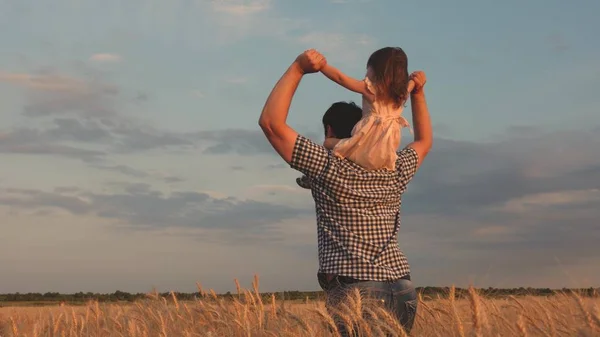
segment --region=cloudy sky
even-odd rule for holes
[[[428,76],[427,92],[435,133],[434,148],[405,195],[400,243],[411,263],[417,285],[447,285],[569,287],[600,286],[600,207],[600,46],[597,42],[599,2],[582,0],[571,6],[562,1],[423,1],[416,4],[388,0],[282,1],[266,0],[103,0],[3,0],[0,7],[0,292],[55,291],[146,291],[151,289],[193,291],[196,281],[219,292],[232,289],[234,277],[248,287],[255,272],[260,275],[262,290],[318,290],[314,205],[308,193],[295,185],[296,172],[286,166],[264,140],[256,121],[271,87],[297,54],[313,46],[324,53],[330,63],[355,76],[363,76],[369,53],[385,45],[401,46],[409,54],[409,70],[424,69]],[[316,141],[322,141],[319,120],[332,101],[361,99],[318,74],[304,78],[289,116],[293,127]]]

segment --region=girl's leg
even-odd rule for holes
[[[337,145],[337,143],[341,141],[341,139],[335,138],[326,138],[323,144],[323,145],[326,149],[331,150]]]

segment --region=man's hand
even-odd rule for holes
[[[424,86],[426,82],[426,76],[424,72],[422,71],[415,71],[410,75],[409,79],[413,81],[414,83],[414,87],[412,91],[413,95],[415,93],[421,93]]]
[[[327,63],[327,62],[324,56],[314,49],[309,49],[301,54],[297,57],[295,63],[303,74],[312,73],[320,71]]]

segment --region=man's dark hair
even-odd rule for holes
[[[345,102],[341,101],[332,104],[330,108],[325,113],[322,120],[325,136],[327,132],[327,126],[330,126],[336,138],[351,138],[351,133],[355,125],[362,117],[362,109],[353,102]]]

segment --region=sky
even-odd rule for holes
[[[409,259],[416,286],[571,287],[600,286],[600,207],[600,46],[598,42],[600,2],[582,0],[572,4],[555,0],[458,1],[292,0],[103,0],[0,0],[0,279],[0,292],[96,292],[170,290],[194,292],[197,282],[220,293],[234,289],[234,277],[249,288],[254,274],[259,274],[262,291],[319,290],[316,275],[318,267],[314,203],[309,193],[294,184],[299,173],[289,168],[268,144],[256,123],[265,100],[279,77],[303,50],[316,47],[333,66],[361,79],[370,53],[383,46],[400,46],[407,52],[409,71],[423,70],[427,75],[426,93],[434,129],[434,147],[403,197],[402,224],[398,243]],[[360,102],[360,98],[317,73],[305,76],[294,99],[289,119],[291,126],[314,141],[322,142],[321,117],[330,104],[339,100]],[[410,105],[403,112],[412,124]],[[410,141],[407,131],[402,144]]]

